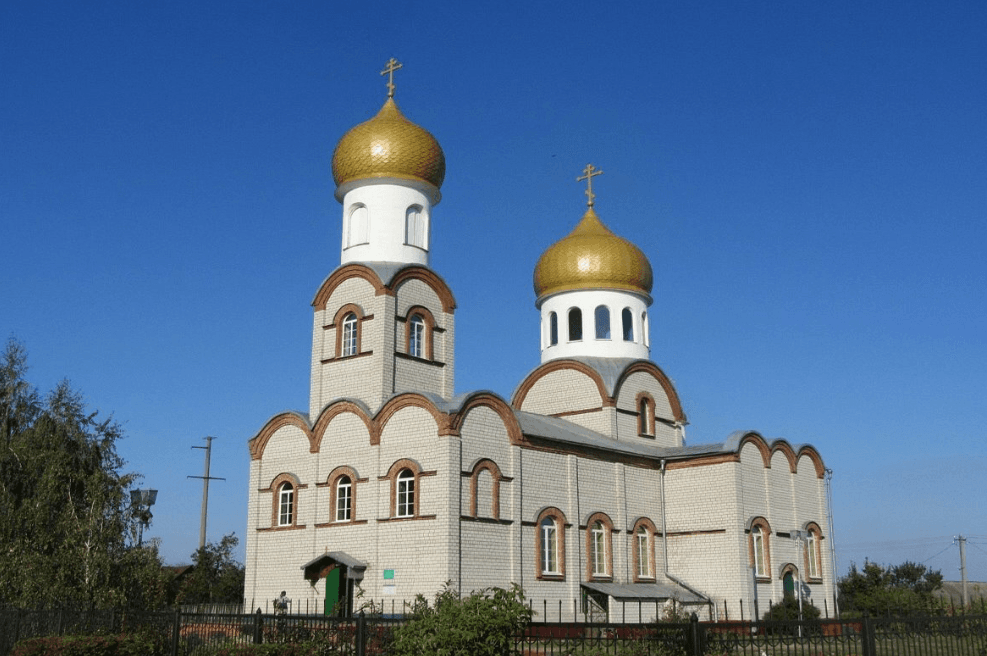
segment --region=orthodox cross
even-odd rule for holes
[[[385,70],[381,71],[380,75],[388,75],[388,81],[387,85],[389,98],[393,98],[394,94],[395,86],[393,83],[393,73],[404,66],[392,57],[386,64]]]
[[[585,175],[577,177],[577,181],[581,181],[585,180],[587,183],[587,189],[585,192],[588,198],[587,207],[593,207],[594,203],[595,195],[592,191],[592,177],[597,176],[603,173],[603,171],[598,169],[591,164],[588,164],[583,171]]]

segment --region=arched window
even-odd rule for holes
[[[558,316],[554,311],[549,314],[549,329],[550,333],[549,338],[549,344],[554,347],[558,342]]]
[[[363,205],[357,205],[351,210],[348,223],[348,229],[346,233],[346,246],[348,247],[368,243],[369,229],[369,211],[367,207]]]
[[[807,525],[805,549],[805,570],[810,580],[821,580],[822,576],[821,571],[821,532],[818,526],[814,522]]]
[[[415,314],[411,317],[408,342],[408,354],[418,358],[425,358],[426,324],[421,314]]]
[[[427,249],[427,220],[425,214],[420,206],[415,205],[408,208],[406,212],[406,244],[424,249]]]
[[[766,520],[762,518],[757,518],[751,523],[749,544],[751,564],[758,579],[770,579],[770,528]]]
[[[565,516],[556,508],[547,508],[539,514],[536,522],[537,532],[536,539],[537,561],[536,579],[562,580],[565,575]]]
[[[409,469],[403,469],[398,475],[396,481],[396,517],[413,517],[415,514],[415,474]]]
[[[357,318],[355,314],[351,312],[345,315],[342,324],[342,335],[341,354],[343,357],[355,355],[357,352]]]
[[[352,520],[352,504],[353,498],[352,481],[349,476],[343,475],[337,481],[335,495],[335,521],[340,522],[347,522]]]
[[[638,398],[638,418],[639,422],[638,429],[639,436],[650,437],[655,437],[655,404],[654,400],[649,394],[641,393]]]
[[[611,339],[610,314],[608,307],[600,304],[595,310],[595,321],[596,339]]]
[[[607,545],[607,532],[605,526],[602,521],[597,521],[592,524],[590,539],[591,541],[591,567],[593,576],[608,576],[607,564],[608,560]]]
[[[646,347],[650,347],[650,336],[648,320],[647,314],[645,311],[642,315],[642,331],[644,338],[644,342]]]
[[[283,482],[278,489],[278,526],[290,526],[294,524],[294,486],[289,482]]]
[[[654,556],[654,525],[648,518],[641,518],[636,524],[634,531],[634,542],[633,549],[635,580],[651,580],[655,579]]]
[[[582,317],[580,308],[574,307],[569,310],[568,315],[568,337],[569,341],[580,341],[582,338]]]
[[[633,318],[630,308],[624,308],[621,313],[622,325],[622,335],[624,341],[634,341]]]
[[[588,579],[610,578],[612,571],[612,523],[605,513],[595,513],[589,520],[587,528],[586,541],[586,550],[588,558],[586,575]]]
[[[499,503],[501,478],[501,472],[496,463],[488,459],[483,459],[474,466],[470,479],[470,516],[475,517],[487,517],[499,519]]]
[[[559,551],[558,546],[558,528],[556,520],[552,517],[545,517],[540,524],[540,532],[542,549],[541,570],[543,574],[560,574],[558,555]]]

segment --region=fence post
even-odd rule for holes
[[[262,644],[262,635],[263,621],[261,609],[258,607],[254,616],[253,644]]]
[[[862,656],[876,656],[876,638],[873,624],[869,614],[865,611],[862,618]]]
[[[356,642],[355,646],[356,654],[355,656],[365,656],[366,644],[366,617],[364,611],[361,611],[357,619]]]
[[[172,656],[177,656],[179,653],[180,631],[181,625],[181,610],[176,608],[173,624],[172,637],[172,647],[171,652]]]
[[[702,653],[700,637],[700,630],[697,613],[693,612],[690,617],[688,640],[688,652],[690,656],[702,656]]]

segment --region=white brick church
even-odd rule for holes
[[[430,234],[445,172],[444,154],[433,135],[406,119],[394,102],[393,59],[387,66],[389,95],[378,115],[346,132],[333,152],[332,171],[342,211],[341,262],[315,292],[309,409],[274,415],[249,443],[251,461],[246,548],[246,604],[263,608],[284,589],[299,607],[344,614],[372,599],[398,612],[420,592],[429,598],[447,582],[462,592],[517,582],[544,619],[610,615],[611,620],[649,621],[672,603],[689,604],[704,617],[740,619],[798,589],[818,606],[832,608],[833,586],[829,544],[826,470],[817,449],[742,431],[720,443],[686,445],[684,408],[669,377],[650,358],[648,309],[652,302],[652,268],[640,248],[610,231],[594,211],[594,167],[584,169],[588,207],[571,232],[546,250],[534,267],[535,305],[541,315],[541,361],[507,400],[491,392],[454,394],[456,300],[441,276],[430,268]]]

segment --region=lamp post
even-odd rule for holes
[[[799,615],[799,638],[802,634],[803,607],[802,597],[803,595],[801,573],[801,563],[805,563],[806,559],[804,552],[804,547],[806,543],[807,531],[795,530],[790,534],[797,547],[797,553],[802,556],[800,565],[796,567],[797,577],[797,592]]]
[[[158,491],[149,489],[143,490],[138,489],[130,491],[132,505],[136,506],[136,510],[139,523],[139,537],[138,546],[142,546],[143,530],[145,525],[149,524],[152,517],[150,508],[155,502]]]

